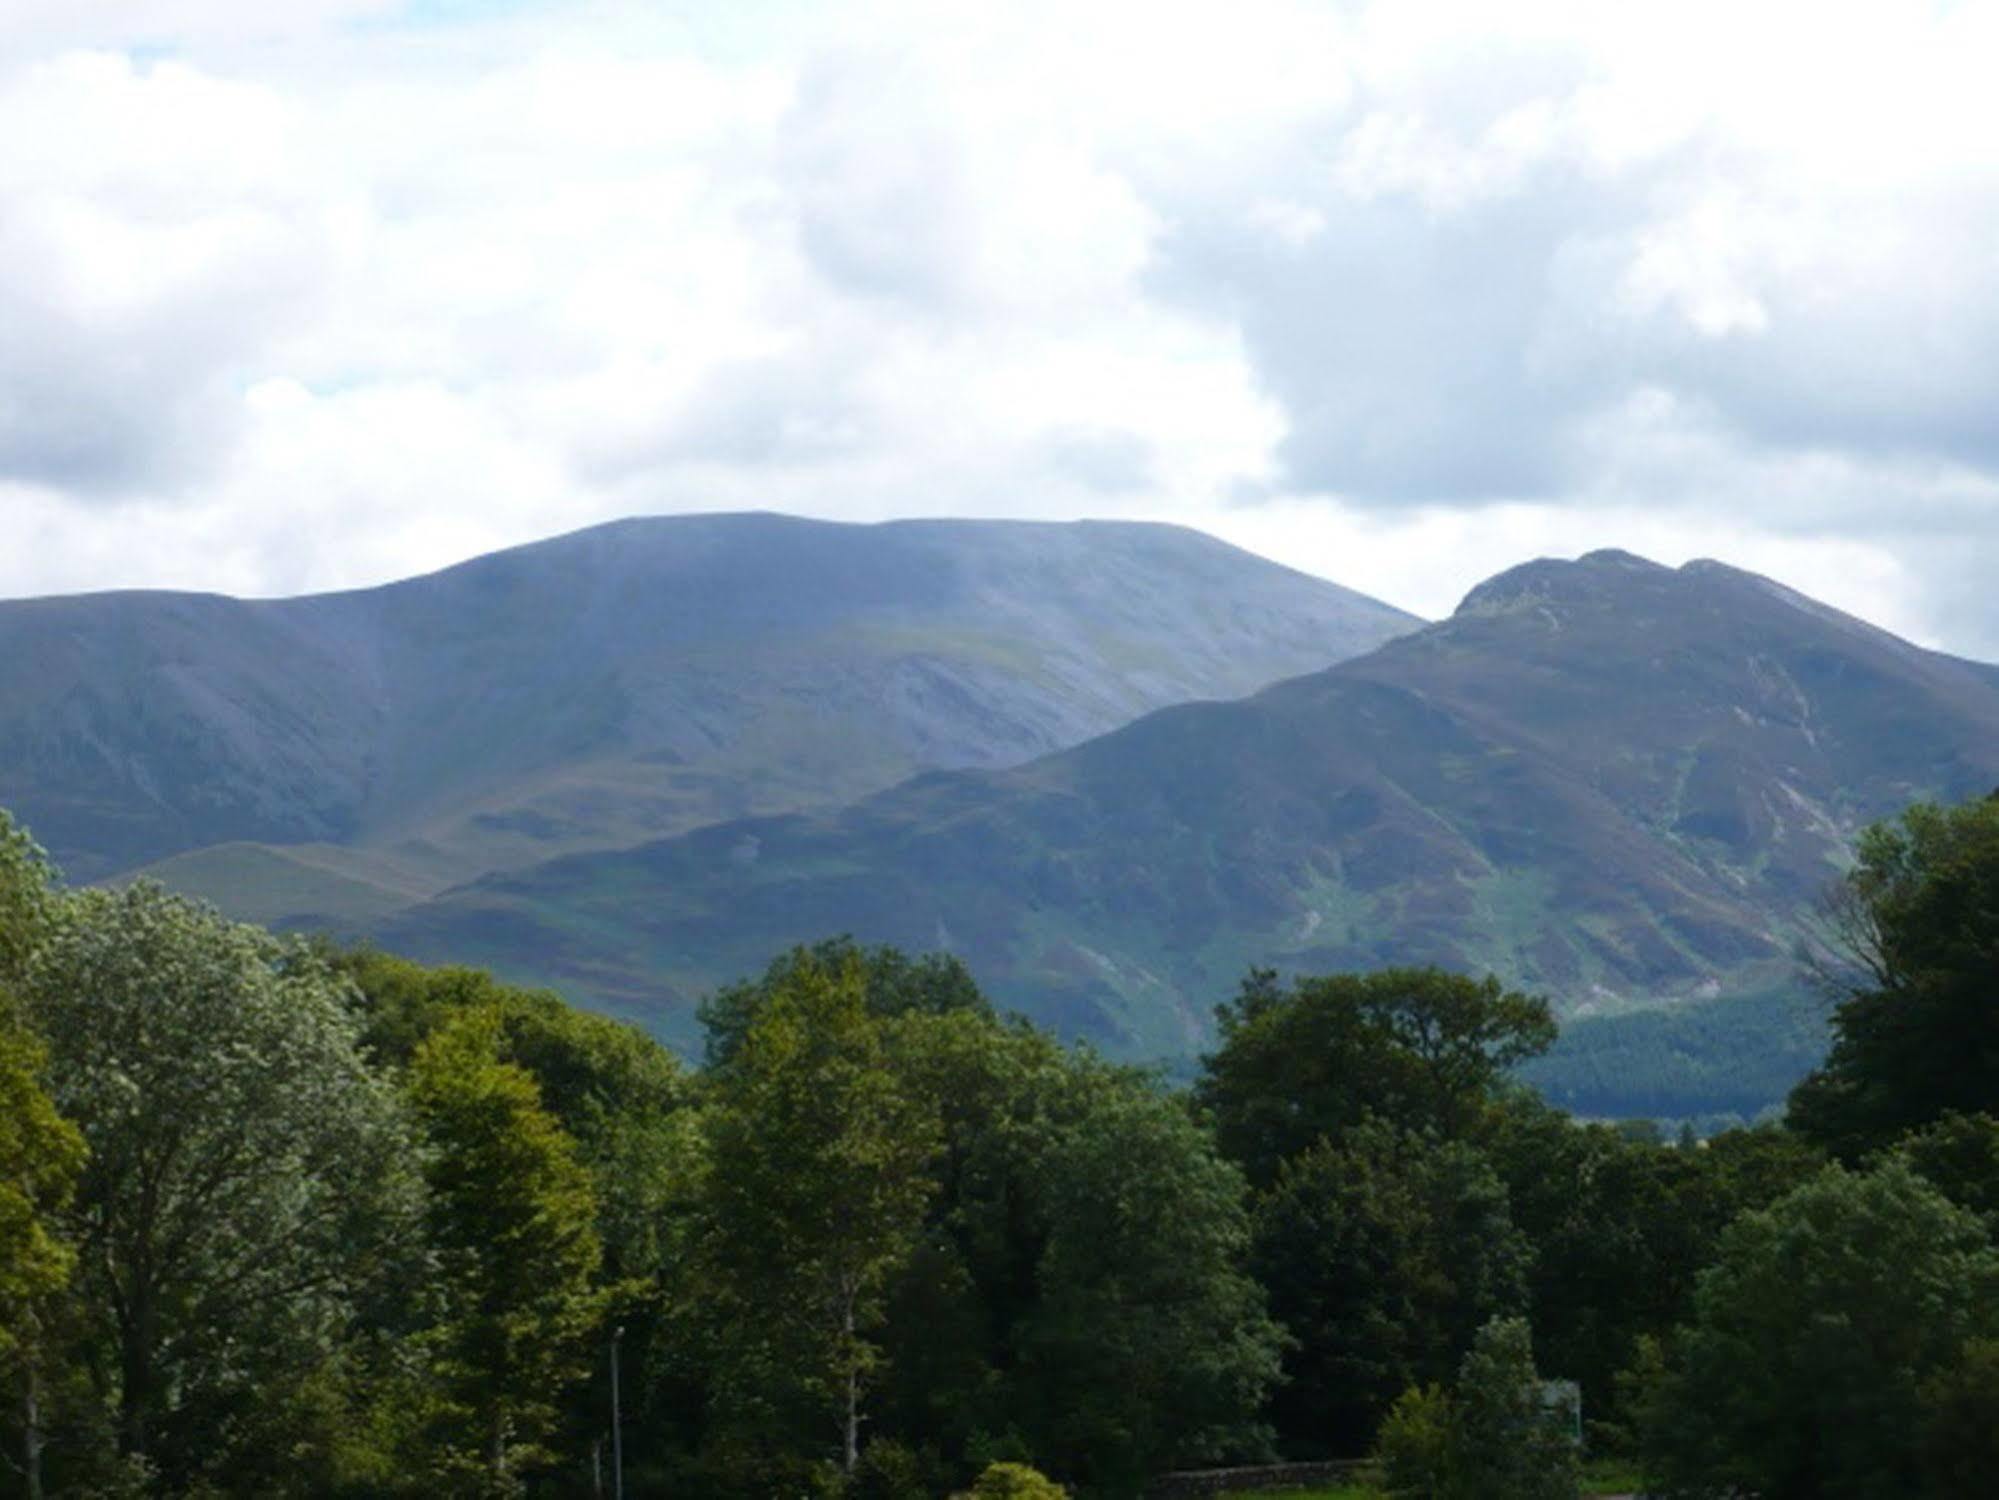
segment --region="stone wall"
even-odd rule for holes
[[[1155,1478],[1145,1491],[1147,1500],[1185,1500],[1240,1491],[1276,1491],[1326,1486],[1352,1480],[1365,1465],[1356,1460],[1335,1461],[1173,1472]]]

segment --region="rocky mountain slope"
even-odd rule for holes
[[[1477,587],[1452,618],[1362,657],[1231,702],[1173,706],[1084,744],[1013,769],[923,775],[834,812],[738,820],[613,854],[559,860],[454,890],[381,926],[384,941],[420,955],[482,962],[637,1017],[684,1041],[695,997],[789,944],[833,933],[961,953],[1001,1001],[1127,1055],[1182,1055],[1202,1044],[1210,1008],[1253,962],[1313,971],[1431,961],[1492,972],[1551,994],[1567,1015],[1602,1013],[1783,983],[1795,937],[1859,827],[1921,796],[1957,797],[1999,785],[1999,673],[1918,648],[1753,575],[1706,561],[1671,570],[1619,552],[1526,564]]]
[[[1112,523],[904,522],[856,527],[753,513],[642,519],[594,528],[379,589],[270,602],[154,592],[0,602],[0,802],[27,823],[76,879],[110,878],[143,868],[258,920],[369,922],[448,885],[569,852],[623,846],[715,821],[850,799],[927,768],[1011,765],[1101,733],[1166,703],[1233,695],[1368,650],[1419,622],[1376,602],[1177,527]]]

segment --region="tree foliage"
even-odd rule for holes
[[[38,844],[0,808],[0,989],[20,984],[34,950],[46,939],[60,912],[60,890],[54,868]]]
[[[82,1132],[90,1153],[65,1224],[80,1254],[76,1290],[87,1326],[109,1355],[98,1376],[116,1410],[120,1448],[180,1477],[220,1470],[246,1456],[229,1441],[266,1394],[327,1357],[406,1226],[412,1152],[392,1091],[363,1065],[337,983],[311,956],[145,883],[117,892],[85,892],[32,961],[24,988],[30,1014],[49,1040],[51,1094]]]
[[[1397,1500],[1574,1500],[1580,1483],[1573,1410],[1550,1400],[1534,1364],[1529,1323],[1519,1318],[1495,1318],[1481,1327],[1459,1365],[1454,1391],[1435,1384],[1409,1387],[1392,1407],[1382,1425],[1376,1456],[1389,1494]]]
[[[705,1254],[725,1365],[720,1389],[730,1418],[768,1437],[801,1409],[820,1411],[827,1450],[849,1474],[858,1462],[866,1387],[878,1363],[883,1296],[890,1278],[910,1257],[934,1183],[935,1124],[887,1068],[881,1023],[868,1009],[865,970],[851,958],[832,971],[805,956],[772,984],[717,1084],[708,1121],[711,1181]]]
[[[594,1282],[601,1254],[591,1178],[570,1140],[543,1105],[533,1075],[503,1057],[501,1017],[476,1008],[454,1016],[417,1047],[410,1069],[409,1094],[429,1144],[430,1232],[442,1273],[442,1322],[432,1337],[447,1393],[444,1425],[456,1467],[481,1472],[489,1487],[503,1491],[520,1471],[548,1461],[541,1443],[553,1426],[565,1386],[581,1376],[603,1301]]]
[[[1286,989],[1271,970],[1253,971],[1233,1000],[1217,1009],[1220,1047],[1205,1059],[1195,1096],[1211,1115],[1219,1144],[1259,1187],[1273,1182],[1282,1161],[1375,1115],[1412,1129],[1430,1128],[1449,1138],[1474,1127],[1495,1087],[1512,1066],[1547,1049],[1557,1029],[1545,1001],[1504,989],[1495,978],[1478,980],[1432,967],[1299,978]]]
[[[1991,1336],[1999,1319],[1999,1257],[1977,1218],[1954,1205],[1897,1160],[1858,1175],[1834,1166],[1762,1211],[1745,1213],[1723,1234],[1717,1260],[1701,1277],[1690,1323],[1671,1341],[1642,1401],[1648,1465],[1663,1494],[1678,1495],[1756,1494],[1768,1500],[1828,1500],[1922,1493],[1920,1451],[1925,1384],[1958,1362],[1968,1339]]]
[[[1258,1201],[1253,1269],[1270,1294],[1272,1310],[1296,1341],[1285,1358],[1286,1381],[1272,1399],[1279,1432],[1297,1449],[1341,1458],[1364,1450],[1389,1403],[1410,1385],[1449,1379],[1477,1329],[1494,1316],[1524,1309],[1532,1249],[1512,1223],[1504,1185],[1481,1154],[1468,1145],[1370,1120],[1335,1142],[1325,1140],[1284,1164],[1275,1185]]]
[[[67,1204],[85,1155],[82,1137],[73,1124],[59,1115],[42,1082],[46,1053],[38,1038],[27,1029],[11,999],[0,991],[0,1365],[21,1351],[21,1340],[35,1304],[66,1284],[75,1258],[72,1248],[59,1237],[55,1218]]]
[[[1842,998],[1833,1015],[1834,1041],[1826,1063],[1793,1091],[1790,1114],[1794,1127],[1851,1160],[1947,1112],[1999,1111],[1999,863],[1999,794],[1953,808],[1917,803],[1895,822],[1873,826],[1860,839],[1857,863],[1832,901],[1838,949],[1828,971]]]
[[[962,1012],[992,1018],[992,1007],[963,963],[950,953],[930,953],[913,957],[890,945],[864,946],[845,936],[794,948],[772,960],[762,977],[723,986],[699,1004],[708,1067],[726,1069],[770,1001],[811,972],[858,971],[865,1009],[878,1021],[908,1015],[940,1015]]]
[[[1453,1467],[1462,1496],[1490,1500],[1575,1500],[1578,1488],[1578,1455],[1573,1433],[1574,1411],[1549,1402],[1534,1363],[1529,1325],[1521,1318],[1495,1319],[1480,1329],[1459,1370],[1456,1406],[1456,1437]]]

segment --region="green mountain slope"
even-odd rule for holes
[[[278,601],[141,593],[0,602],[0,795],[77,878],[103,879],[145,867],[245,915],[358,921],[448,884],[572,851],[626,845],[717,820],[846,800],[928,768],[1009,765],[1101,733],[1165,703],[1238,694],[1369,649],[1418,623],[1392,608],[1177,527],[1114,523],[904,522],[858,527],[761,514],[653,518],[606,525],[376,590]]]
[[[1999,691],[1988,669],[1923,651],[1754,576],[1707,562],[1672,571],[1620,553],[1599,553],[1574,563],[1529,563],[1475,589],[1453,618],[1358,659],[1235,702],[1174,706],[1072,749],[1011,770],[926,775],[834,813],[736,821],[611,855],[565,859],[457,889],[382,926],[383,940],[421,955],[482,961],[641,1018],[684,1042],[693,998],[790,943],[832,933],[961,953],[1003,1002],[1128,1055],[1182,1055],[1203,1042],[1209,1010],[1253,961],[1299,970],[1431,961],[1495,972],[1551,994],[1571,1017],[1768,988],[1789,978],[1793,937],[1860,826],[1921,795],[1957,796],[1999,783]]]

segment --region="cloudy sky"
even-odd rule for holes
[[[268,595],[379,581],[621,514],[766,507],[848,520],[935,514],[1173,518],[1432,615],[1509,562],[1615,544],[1673,562],[1708,554],[1753,567],[1932,644],[1999,658],[1999,18],[1999,3],[1564,3],[1059,0],[761,3],[756,0],[0,0],[0,595],[153,584]]]

